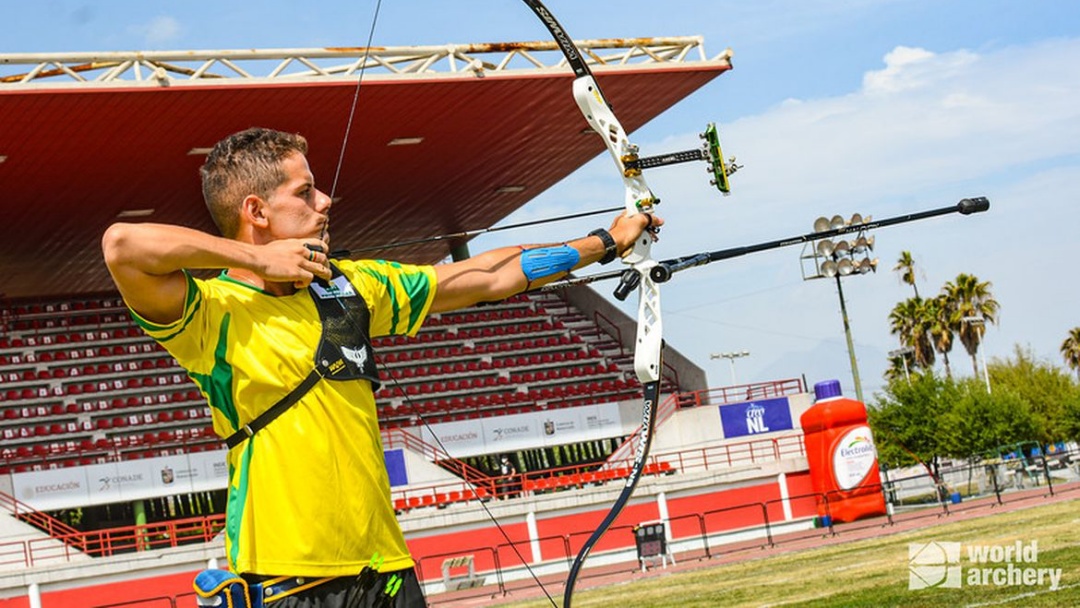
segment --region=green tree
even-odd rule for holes
[[[917,366],[928,369],[932,367],[935,361],[935,351],[931,333],[932,324],[926,304],[921,298],[910,298],[897,304],[890,313],[889,318],[891,334],[897,335],[902,345],[912,347],[914,351],[913,356],[914,362]]]
[[[936,434],[938,445],[949,456],[968,459],[994,450],[1000,446],[1030,440],[1040,434],[1039,424],[1029,402],[1011,390],[999,388],[992,394],[986,392],[975,378],[961,383],[965,386],[960,392],[960,396],[950,409],[941,416]]]
[[[962,273],[944,286],[943,290],[950,313],[950,321],[956,329],[960,340],[971,357],[975,376],[980,375],[976,357],[987,324],[996,323],[999,305],[992,295],[990,282],[979,281],[975,276]],[[981,317],[982,323],[964,322],[974,317]]]
[[[1012,357],[1004,361],[995,360],[988,365],[996,396],[999,389],[1010,391],[1027,402],[1040,424],[1036,434],[1025,439],[1035,440],[1045,443],[1076,437],[1070,430],[1070,404],[1080,401],[1080,388],[1073,381],[1068,372],[1047,362],[1037,360],[1032,353],[1017,346]]]
[[[1060,350],[1067,366],[1075,371],[1080,379],[1080,327],[1075,327],[1069,331],[1068,335],[1061,345]]]
[[[910,383],[901,378],[891,380],[868,412],[882,464],[893,467],[919,463],[935,468],[939,458],[948,456],[966,458],[981,454],[1006,444],[1033,441],[1045,444],[1066,439],[1080,440],[1080,387],[1066,370],[1035,358],[1029,351],[1016,347],[1013,356],[1004,360],[995,359],[988,366],[995,387],[992,396],[977,377],[959,381],[935,375],[931,369],[912,375]]]
[[[896,264],[892,270],[899,272],[902,282],[911,286],[914,290],[914,294],[916,299],[920,298],[917,288],[916,281],[915,262],[912,255],[909,251],[901,251]]]
[[[1080,441],[1080,394],[1066,402],[1063,408],[1063,417],[1061,429],[1064,437],[1076,441]]]
[[[890,467],[904,466],[917,463],[935,468],[937,458],[948,453],[939,443],[939,437],[936,431],[944,414],[951,410],[952,404],[958,402],[960,394],[956,384],[950,380],[941,378],[929,370],[924,373],[912,375],[910,383],[902,379],[894,380],[887,385],[884,392],[868,410],[870,426],[874,432],[880,462]]]

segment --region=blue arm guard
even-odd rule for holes
[[[564,244],[558,246],[544,247],[522,251],[520,258],[521,267],[527,280],[531,282],[537,279],[572,270],[580,260],[580,255],[576,249]]]

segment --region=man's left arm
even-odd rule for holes
[[[430,312],[441,312],[463,308],[487,301],[498,301],[529,289],[538,287],[563,277],[569,272],[601,260],[608,254],[612,242],[618,255],[631,248],[647,227],[661,225],[663,221],[654,216],[639,213],[629,217],[622,215],[618,216],[607,231],[611,238],[610,243],[602,236],[590,235],[561,244],[506,247],[492,250],[462,261],[435,266],[437,285]]]

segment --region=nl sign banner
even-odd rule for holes
[[[787,397],[776,398],[729,405],[719,406],[724,437],[729,438],[749,436],[787,430],[791,430],[793,426],[789,403]]]

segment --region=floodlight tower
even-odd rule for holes
[[[847,228],[855,235],[851,240],[833,240],[825,238],[809,241],[804,245],[800,260],[804,280],[827,278],[835,278],[838,294],[856,396],[859,401],[864,401],[852,336],[840,277],[855,274],[861,275],[876,271],[878,259],[869,257],[874,247],[874,237],[866,235],[864,226],[869,225],[872,219],[855,212],[848,221],[838,214],[831,218],[819,217],[813,224],[814,233],[819,233]],[[808,270],[808,262],[812,262],[812,266]]]
[[[735,359],[749,356],[751,352],[743,350],[745,351],[740,351],[720,353],[714,353],[710,354],[710,359],[718,359],[723,358],[728,359],[731,367],[732,386],[737,386],[737,382],[735,370]]]

